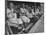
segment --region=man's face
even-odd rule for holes
[[[25,8],[25,4],[23,4],[23,8]]]
[[[14,8],[14,4],[12,3],[10,3],[10,8]]]

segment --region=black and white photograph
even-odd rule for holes
[[[34,2],[28,1],[30,2],[26,1],[22,1],[10,0],[5,0],[5,35],[12,35],[16,34],[14,35],[19,34],[25,34],[38,33],[44,33],[44,3],[42,2]]]

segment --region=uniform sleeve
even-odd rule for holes
[[[26,16],[29,18],[32,18],[33,17],[32,13],[30,13]]]
[[[12,18],[8,20],[12,23],[18,24],[16,23],[18,23],[17,20],[18,19]]]
[[[11,12],[11,10],[7,8],[7,14]]]
[[[7,17],[9,18],[13,17],[12,16],[10,12],[12,11],[7,8]]]
[[[26,9],[20,8],[20,9],[22,13],[26,13],[28,11]]]
[[[17,20],[19,24],[23,24],[23,22],[21,18],[18,18]]]
[[[24,16],[22,16],[23,23],[24,22],[30,22],[30,19],[28,17]]]

